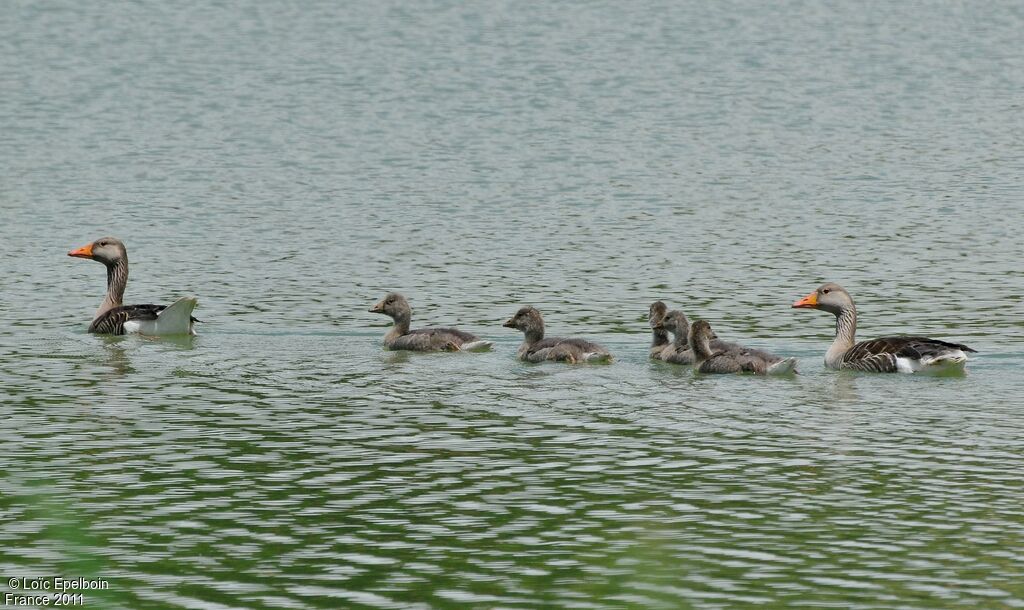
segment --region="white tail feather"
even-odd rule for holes
[[[460,350],[463,351],[485,351],[490,349],[492,345],[492,341],[482,340],[478,340],[476,341],[466,342],[461,345]]]
[[[797,359],[792,357],[770,365],[767,370],[767,374],[772,375],[784,375],[794,373],[796,368]]]
[[[919,361],[907,361],[903,359],[897,358],[897,367],[900,372],[920,373],[930,375],[956,374],[964,371],[968,358],[962,350],[951,350],[929,358],[924,358]]]
[[[956,351],[946,352],[931,358],[922,358],[922,364],[926,366],[941,365],[953,365],[967,362],[967,356],[963,351],[958,350]]]
[[[182,297],[159,313],[156,320],[140,326],[140,332],[144,334],[155,335],[195,334],[191,317],[192,313],[198,302],[196,297]]]

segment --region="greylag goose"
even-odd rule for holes
[[[853,299],[843,287],[834,283],[826,283],[804,298],[793,303],[792,308],[811,308],[831,312],[836,318],[836,331],[834,340],[825,356],[825,366],[832,369],[848,369],[871,372],[936,373],[963,370],[968,359],[966,353],[977,351],[965,345],[916,336],[891,336],[855,343],[857,314]]]
[[[662,360],[674,364],[693,365],[693,354],[689,347],[688,341],[689,333],[689,323],[684,313],[677,310],[672,310],[662,317],[659,327],[673,335],[673,340],[671,350],[667,350]]]
[[[134,333],[149,335],[195,335],[194,324],[197,320],[190,315],[197,304],[196,297],[182,297],[169,306],[149,304],[123,306],[122,301],[128,278],[128,261],[125,245],[114,237],[104,237],[80,248],[68,252],[69,256],[94,260],[103,263],[107,269],[107,293],[88,329],[92,333],[119,335]]]
[[[503,323],[504,327],[517,329],[524,333],[524,341],[516,353],[519,359],[530,362],[541,362],[547,360],[575,363],[582,362],[608,362],[612,358],[610,352],[602,346],[584,339],[576,338],[544,337],[544,324],[540,312],[531,306],[521,307],[513,317]]]
[[[689,346],[690,323],[684,313],[678,310],[672,310],[663,317],[659,326],[673,335],[672,349],[666,352],[662,359],[667,362],[675,364],[690,365],[694,364],[694,355]],[[735,344],[720,341],[712,331],[711,346],[712,350],[721,350],[737,348]]]
[[[765,351],[727,344],[724,349],[711,347],[714,334],[709,323],[705,320],[699,320],[692,325],[689,332],[689,346],[693,354],[695,370],[701,373],[720,374],[750,372],[760,375],[781,375],[795,372],[796,359],[780,357]]]
[[[392,350],[431,351],[459,351],[482,350],[488,348],[493,344],[489,341],[483,340],[470,333],[453,328],[429,328],[410,330],[412,309],[405,297],[397,293],[389,293],[368,311],[386,315],[394,319],[394,324],[384,338],[384,345]]]
[[[684,313],[674,309],[662,319],[661,327],[673,335],[672,350],[662,360],[675,364],[692,365],[694,361],[693,353],[688,344],[689,330],[689,323]]]
[[[648,318],[649,324],[652,330],[652,341],[649,353],[650,358],[660,360],[674,351],[673,346],[669,339],[668,331],[661,325],[662,321],[668,310],[666,304],[661,301],[656,301],[650,305]]]

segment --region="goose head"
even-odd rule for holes
[[[689,331],[689,345],[692,351],[696,354],[704,354],[710,352],[710,342],[714,334],[709,322],[705,320],[698,320],[691,325]]]
[[[411,308],[405,297],[398,293],[393,292],[388,294],[367,311],[374,313],[380,313],[396,319],[404,316],[411,315]]]
[[[119,239],[112,237],[103,237],[77,249],[68,252],[68,256],[89,259],[98,261],[109,267],[127,259],[126,249],[123,243]]]
[[[660,330],[664,327],[660,326],[663,319],[667,312],[667,307],[665,303],[659,300],[651,304],[649,310],[649,323],[652,329]]]
[[[518,310],[515,315],[503,323],[503,327],[513,328],[521,331],[527,334],[539,334],[543,335],[544,329],[544,325],[542,317],[539,311],[533,307],[529,306],[525,306]]]
[[[685,340],[689,332],[690,325],[688,319],[682,311],[675,310],[668,312],[663,318],[660,327]]]
[[[845,310],[851,310],[855,307],[852,298],[846,290],[837,284],[829,282],[822,285],[804,298],[793,303],[792,308],[810,308],[822,310],[838,315]]]

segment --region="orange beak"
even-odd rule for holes
[[[82,247],[68,252],[68,256],[82,258],[93,259],[92,247],[93,247],[91,243]]]
[[[816,308],[817,304],[817,292],[813,292],[808,295],[802,299],[797,301],[792,304],[792,308]]]

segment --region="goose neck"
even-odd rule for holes
[[[855,307],[851,306],[840,309],[836,314],[836,329],[833,343],[826,355],[826,362],[834,364],[839,362],[844,354],[854,345],[857,320],[857,315]]]
[[[690,346],[693,352],[695,361],[700,362],[710,359],[712,355],[709,342],[706,337],[698,337],[690,342]]]
[[[411,321],[411,312],[402,312],[395,315],[393,319],[394,320],[394,324],[390,333],[396,336],[401,336],[406,334],[409,332]]]
[[[122,257],[115,262],[107,266],[107,292],[99,310],[97,312],[97,316],[113,308],[123,305],[123,299],[128,277],[128,263],[126,258]]]
[[[673,343],[676,349],[681,352],[687,350],[689,347],[689,334],[687,329],[678,329],[675,333],[675,337]]]
[[[544,332],[543,328],[539,329],[534,328],[524,331],[524,341],[526,345],[531,345],[540,341],[544,338]]]

